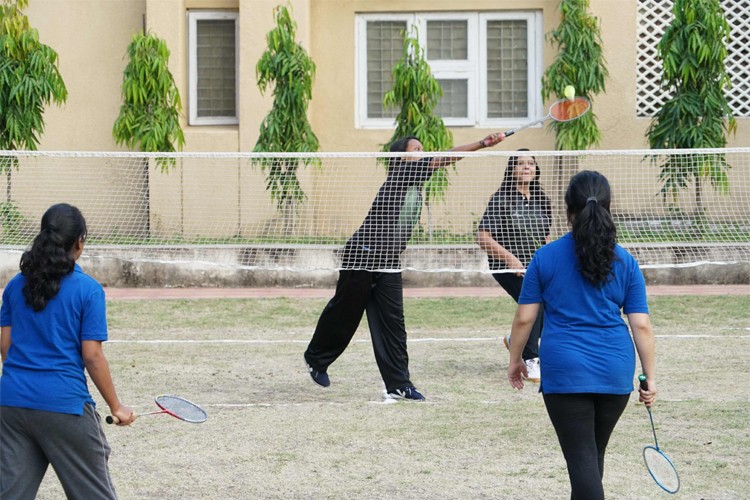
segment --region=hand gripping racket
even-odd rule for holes
[[[674,465],[670,459],[660,449],[657,441],[651,408],[647,406],[647,408],[654,438],[654,446],[649,445],[643,448],[643,458],[648,471],[658,486],[667,492],[673,494],[679,490],[680,486],[680,480]],[[645,390],[648,390],[645,373],[638,376],[640,383],[640,387]]]
[[[207,413],[199,406],[181,397],[170,395],[160,395],[155,398],[156,404],[161,410],[135,415],[135,418],[142,416],[161,414],[165,413],[186,422],[193,423],[201,423],[207,421]],[[107,416],[105,420],[108,424],[119,423],[119,419],[114,416]]]
[[[574,120],[582,116],[588,112],[590,108],[590,101],[583,97],[575,97],[572,99],[561,99],[552,104],[549,109],[549,113],[544,117],[529,123],[518,128],[509,130],[505,132],[505,136],[507,137],[527,128],[545,121],[551,118],[555,121],[560,122],[566,122]]]

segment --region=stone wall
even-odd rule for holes
[[[168,249],[144,247],[87,247],[80,261],[82,267],[105,286],[119,287],[333,287],[337,276],[336,267],[338,247],[321,246],[317,247],[176,246]],[[634,245],[628,248],[634,255],[653,258],[653,252],[660,252],[659,262],[673,262],[657,268],[647,268],[643,270],[648,284],[671,285],[708,284],[750,284],[750,245],[704,248],[701,258],[702,264],[684,263],[685,246],[674,247]],[[487,269],[484,253],[473,245],[455,247],[407,249],[402,260],[406,268],[479,269],[475,271],[448,271],[430,272],[406,270],[404,274],[405,285],[410,287],[497,286]],[[5,284],[17,271],[22,248],[0,249],[0,281]],[[741,262],[724,264],[718,264],[735,258],[738,254],[742,257]],[[299,272],[293,269],[314,269]],[[429,259],[428,266],[422,259]],[[447,265],[439,265],[442,259]]]

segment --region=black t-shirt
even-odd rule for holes
[[[550,234],[551,218],[551,205],[548,198],[541,196],[533,196],[528,199],[515,189],[507,191],[498,190],[491,198],[480,222],[478,229],[489,231],[493,239],[519,259],[524,266],[528,266],[536,250],[545,243],[545,237]],[[491,270],[507,269],[506,262],[488,257],[489,266]]]
[[[398,162],[390,167],[385,181],[380,188],[364,221],[347,243],[342,254],[342,268],[372,269],[395,268],[400,267],[400,255],[405,249],[414,227],[418,223],[421,212],[422,202],[421,192],[424,182],[430,178],[434,170],[430,165],[432,158],[424,158],[414,161]]]

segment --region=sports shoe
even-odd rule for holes
[[[330,379],[325,371],[320,371],[315,369],[305,360],[310,375],[313,381],[322,387],[326,387],[330,386]]]
[[[425,401],[426,398],[413,386],[408,386],[391,391],[387,393],[387,396],[393,399],[400,399],[418,401]]]
[[[510,335],[505,335],[507,336],[503,337],[503,343],[508,351],[510,351],[510,347],[511,337]]]
[[[523,361],[527,369],[527,375],[526,380],[535,383],[539,383],[541,379],[540,368],[540,359],[538,357],[529,359]]]

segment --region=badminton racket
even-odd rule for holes
[[[557,101],[550,106],[548,114],[542,118],[529,123],[518,128],[506,131],[504,135],[507,137],[527,128],[543,122],[551,118],[555,121],[560,122],[566,122],[574,120],[582,116],[588,112],[590,108],[590,101],[583,97],[575,97],[572,99],[561,99]]]
[[[654,438],[654,446],[649,445],[643,448],[643,457],[647,470],[658,486],[667,492],[673,494],[679,490],[680,486],[680,480],[675,467],[671,460],[663,452],[659,447],[656,435],[651,408],[647,406],[649,417]],[[640,387],[644,390],[648,390],[645,373],[638,376],[640,383]]]
[[[155,398],[156,404],[161,410],[134,415],[134,418],[150,415],[163,414],[167,414],[186,422],[193,423],[201,423],[207,421],[207,414],[201,407],[181,397],[170,395],[160,395]],[[110,415],[105,419],[108,424],[114,424],[119,423],[119,419],[115,416]]]

